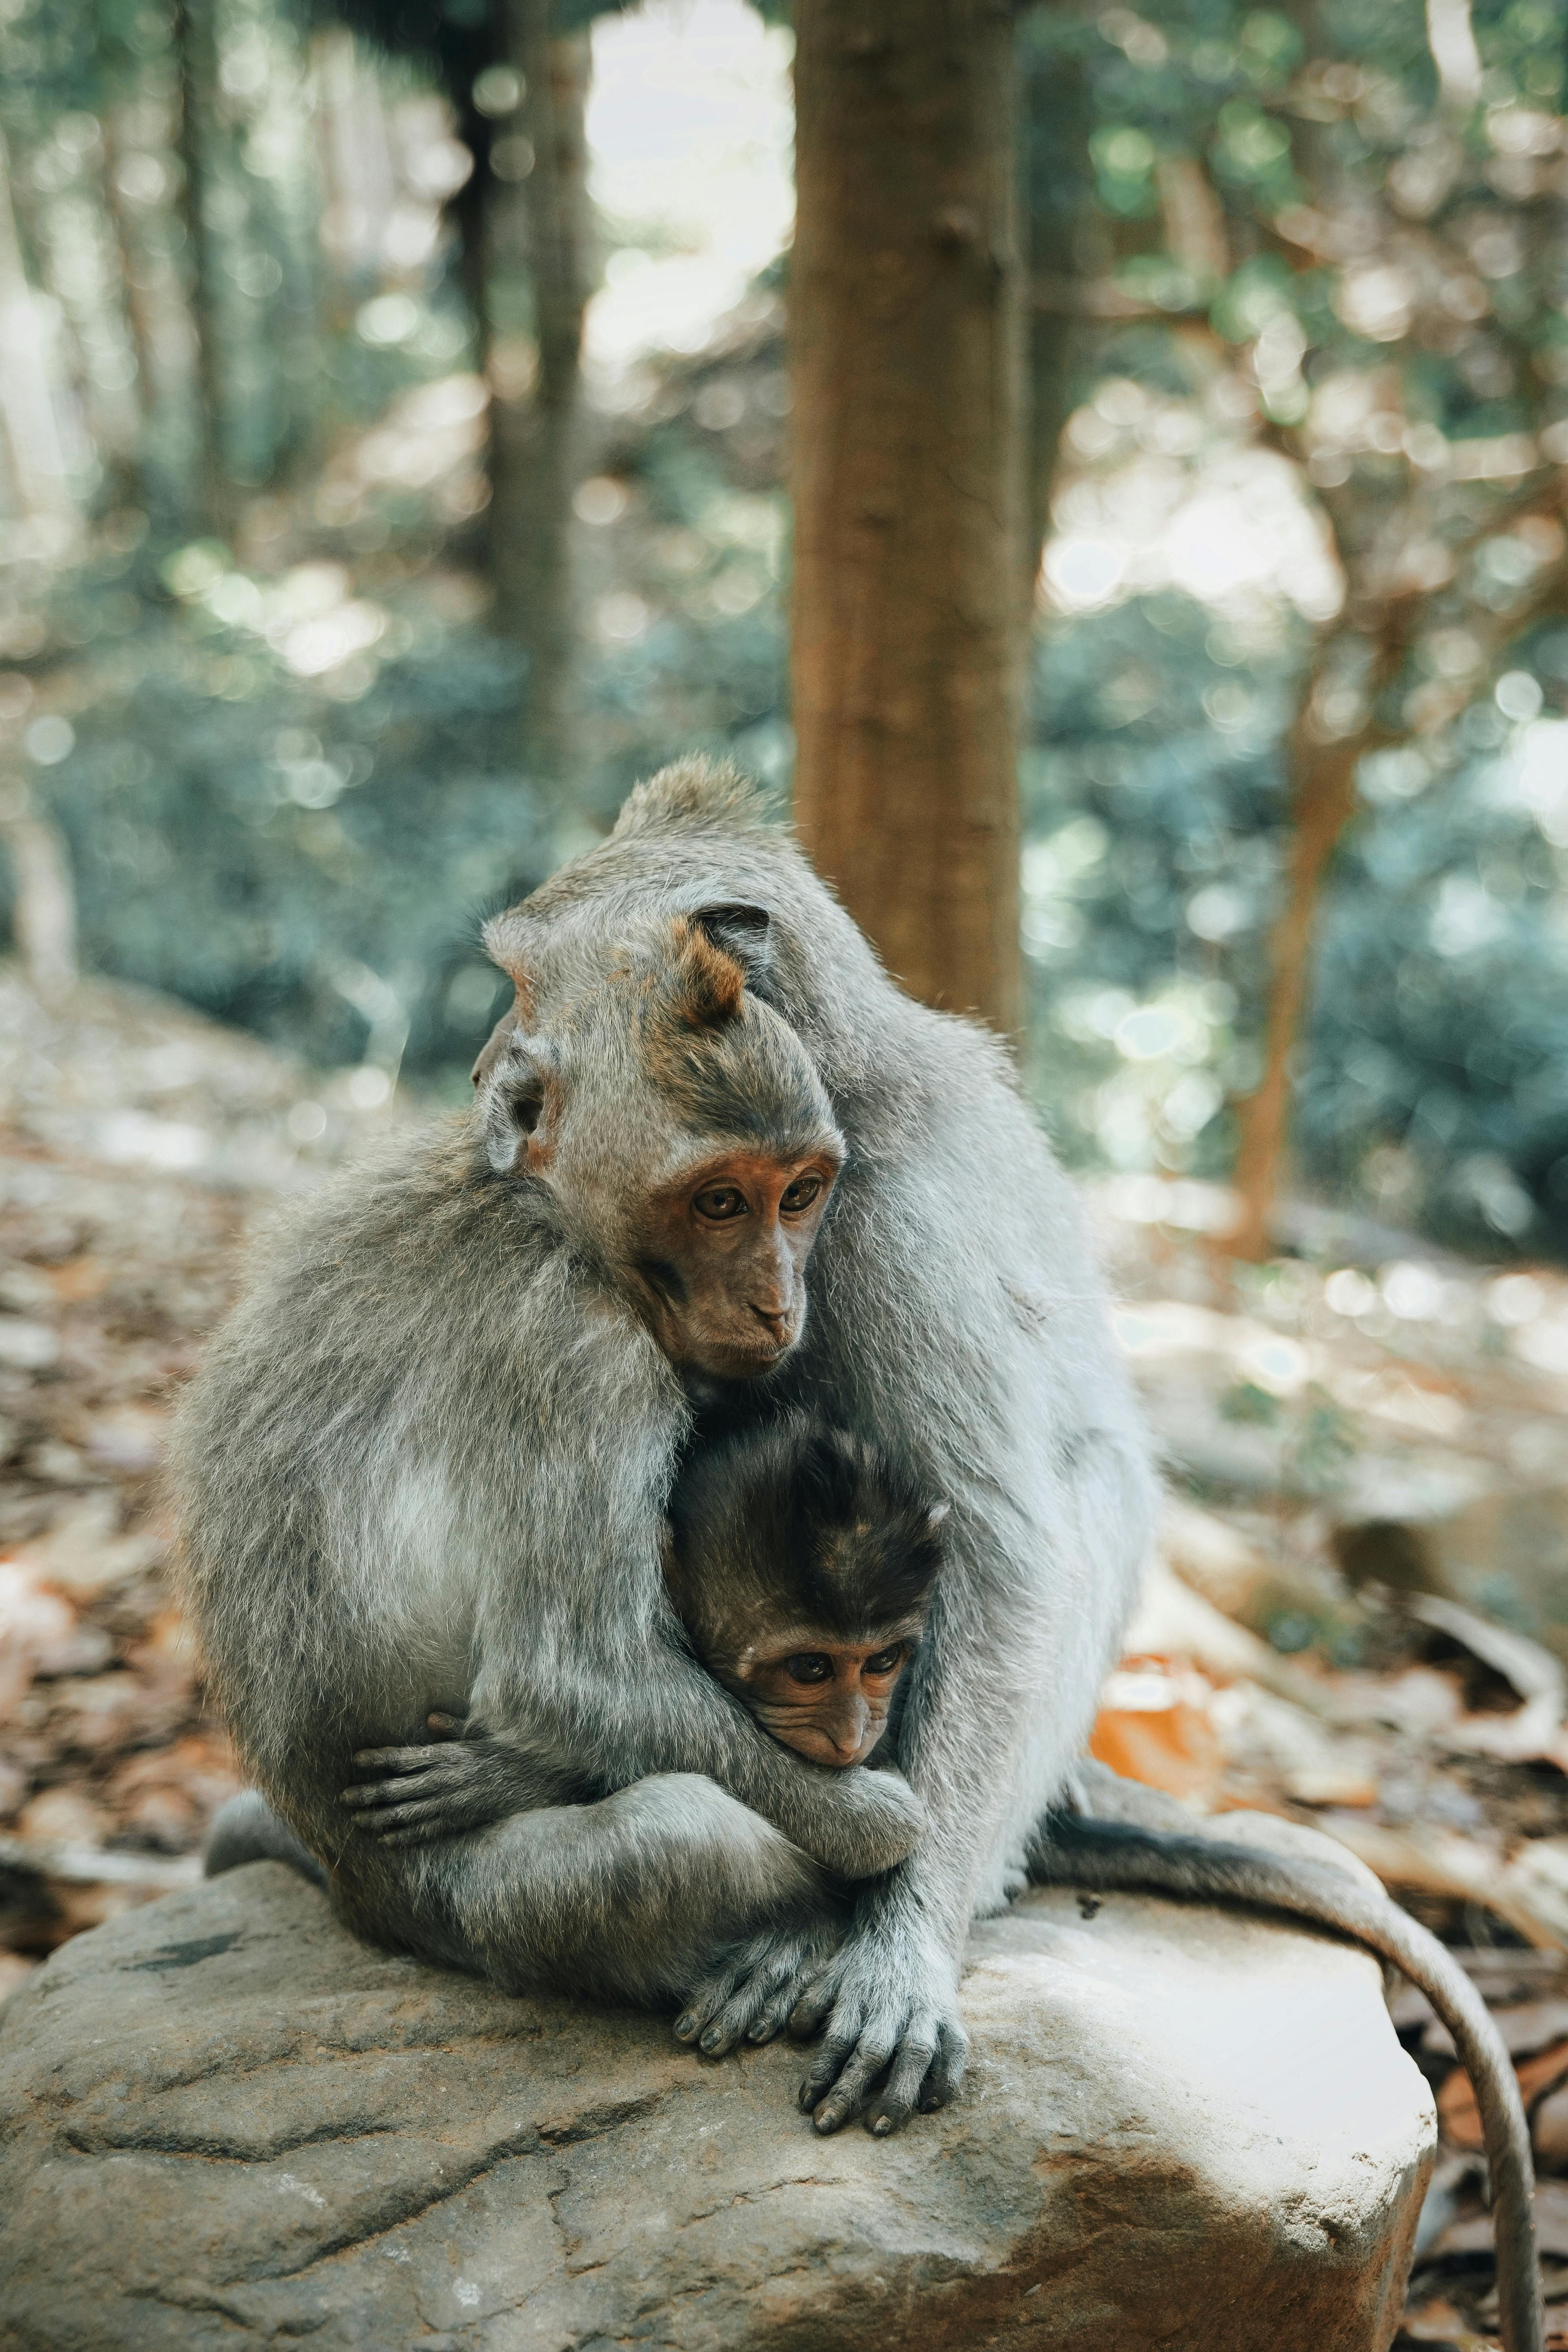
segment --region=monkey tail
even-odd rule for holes
[[[1534,2181],[1529,2129],[1513,2066],[1479,1993],[1443,1945],[1395,1903],[1334,1869],[1222,1841],[1066,1812],[1051,1812],[1030,1846],[1030,1881],[1107,1891],[1149,1891],[1272,1908],[1338,1929],[1391,1961],[1424,1993],[1448,2031],[1474,2089],[1483,2126],[1493,2213],[1501,2337],[1506,2352],[1542,2352],[1544,2324],[1532,2200]]]
[[[204,1850],[204,1874],[210,1878],[256,1861],[275,1860],[285,1864],[322,1887],[329,1884],[326,1870],[291,1829],[269,1808],[258,1790],[245,1790],[226,1802],[214,1818]]]

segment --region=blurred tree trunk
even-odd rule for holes
[[[532,390],[503,398],[492,383],[489,528],[498,624],[527,652],[530,665],[525,704],[528,751],[544,779],[562,783],[572,771],[576,619],[570,530],[581,456],[580,360],[584,314],[594,277],[584,121],[591,52],[586,36],[552,37],[550,0],[509,0],[506,15],[510,61],[526,86],[519,124],[534,157],[523,184],[526,241],[538,358]]]
[[[20,775],[0,776],[0,840],[9,856],[14,890],[13,929],[21,963],[38,997],[47,1003],[58,1003],[68,995],[78,980],[76,901],[68,848],[58,827],[35,804],[25,780]]]
[[[1312,740],[1310,704],[1299,717],[1290,737],[1291,830],[1283,903],[1271,934],[1269,990],[1265,1022],[1263,1072],[1257,1088],[1237,1105],[1237,1140],[1232,1181],[1240,1207],[1224,1247],[1231,1256],[1257,1261],[1268,1255],[1268,1219],[1283,1177],[1287,1147],[1293,1048],[1303,1025],[1310,983],[1313,946],[1321,886],[1338,843],[1354,810],[1356,768],[1368,744],[1365,734],[1327,744]]]
[[[1026,632],[1032,628],[1044,546],[1050,529],[1051,503],[1062,435],[1073,409],[1072,389],[1082,339],[1080,321],[1062,308],[1030,302],[1027,327],[1027,429],[1025,446],[1023,519],[1020,550]]]
[[[177,0],[174,26],[179,82],[178,153],[183,174],[182,210],[189,256],[191,319],[195,341],[195,411],[192,421],[195,459],[194,511],[207,530],[222,536],[232,523],[232,496],[223,463],[225,391],[222,360],[221,258],[212,215],[210,158],[219,98],[216,10],[220,0]]]
[[[1017,724],[1019,698],[1023,375],[1011,11],[995,0],[801,0],[796,11],[797,222],[791,281],[794,400],[794,697],[798,751],[795,810],[805,845],[898,976],[918,996],[1014,1031],[1019,1020]]]
[[[1423,607],[1420,597],[1389,598],[1353,632],[1364,649],[1358,690],[1363,712],[1360,723],[1343,733],[1325,730],[1319,700],[1348,641],[1331,633],[1319,640],[1289,740],[1289,772],[1291,782],[1290,829],[1283,900],[1270,937],[1270,979],[1265,1023],[1263,1071],[1257,1087],[1237,1104],[1237,1139],[1232,1181],[1239,1202],[1237,1218],[1219,1247],[1230,1257],[1257,1260],[1269,1254],[1268,1222],[1286,1169],[1293,1054],[1308,1006],[1321,888],[1342,835],[1356,810],[1356,772],[1363,755],[1397,739],[1402,729],[1384,724],[1378,716],[1378,699],[1398,678]]]
[[[1074,404],[1075,382],[1087,347],[1083,247],[1087,234],[1098,240],[1105,234],[1095,221],[1089,140],[1092,121],[1088,79],[1081,58],[1031,46],[1032,19],[1020,26],[1017,61],[1026,255],[1026,417],[1020,555],[1026,650],[1034,627],[1041,559],[1049,530],[1051,500],[1061,438]]]
[[[28,513],[49,513],[74,519],[77,511],[67,477],[66,460],[55,411],[39,311],[26,270],[12,199],[8,150],[0,133],[0,426],[19,505]]]
[[[121,263],[121,282],[129,337],[135,362],[142,420],[135,457],[142,494],[158,533],[199,529],[201,520],[184,469],[175,462],[184,420],[181,369],[168,358],[172,314],[181,299],[169,278],[161,284],[146,220],[127,196],[121,172],[133,169],[143,148],[132,128],[151,95],[116,58],[104,70],[125,75],[129,89],[104,108],[105,198]]]

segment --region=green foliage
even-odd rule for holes
[[[555,860],[554,844],[515,765],[521,686],[517,657],[468,626],[446,627],[425,607],[389,614],[384,660],[336,670],[330,691],[297,675],[254,634],[215,624],[210,606],[193,600],[183,609],[149,609],[99,667],[92,701],[42,746],[48,757],[36,785],[69,840],[84,932],[99,967],[170,992],[328,1065],[372,1056],[424,1073],[462,1075],[505,987],[479,960],[479,919],[534,886]],[[74,598],[89,601],[97,583],[82,582]]]
[[[753,417],[779,379],[776,332],[741,367],[673,370],[663,419],[620,452],[618,478],[633,509],[618,551],[616,594],[644,607],[627,616],[637,634],[618,639],[602,629],[586,667],[588,721],[597,751],[594,806],[606,817],[636,780],[667,760],[696,749],[729,754],[764,781],[779,785],[787,778],[792,746],[784,716],[787,652],[780,589],[788,518],[777,486],[742,488],[726,461],[728,435],[704,430],[693,412],[720,382],[743,422],[748,404]],[[777,416],[766,422],[776,438]]]
[[[1568,0],[1477,0],[1479,93],[1441,96],[1421,9],[1402,0],[1330,0],[1311,17],[1223,0],[1152,0],[1143,8],[1034,7],[1018,19],[1036,394],[1045,422],[1077,409],[1068,471],[1091,487],[1129,465],[1183,478],[1252,443],[1296,466],[1350,581],[1342,614],[1305,618],[1281,598],[1117,590],[1043,621],[1034,649],[1024,781],[1030,1084],[1058,1138],[1079,1164],[1224,1177],[1236,1098],[1256,1079],[1269,932],[1289,841],[1288,744],[1311,678],[1323,727],[1358,726],[1380,615],[1413,615],[1321,919],[1310,1024],[1298,1051],[1296,1137],[1310,1178],[1479,1247],[1568,1245],[1568,990],[1562,914],[1568,646],[1540,453],[1568,448],[1568,312],[1556,183]],[[19,0],[0,23],[0,109],[26,270],[44,296],[77,533],[0,483],[0,650],[50,724],[27,774],[70,841],[89,961],[163,986],[328,1061],[371,1051],[458,1086],[490,1007],[471,943],[477,914],[544,873],[570,832],[539,807],[518,755],[525,682],[482,614],[482,455],[471,446],[432,479],[398,470],[399,402],[474,363],[471,287],[454,229],[481,205],[489,119],[473,94],[497,41],[493,11],[354,2],[380,44],[339,58],[374,151],[399,156],[407,261],[336,215],[321,50],[306,110],[309,42],[337,23],[282,0],[194,0],[181,17],[139,0]],[[585,524],[584,812],[600,822],[638,773],[692,747],[729,751],[779,786],[788,783],[780,263],[728,341],[651,370],[646,403],[596,427],[604,522]],[[369,613],[374,641],[316,667],[289,650],[316,566],[337,572],[324,611]],[[1309,1399],[1284,1416],[1303,1492],[1337,1475],[1333,1413]],[[198,358],[212,362],[225,512],[206,500]],[[480,166],[437,228],[441,157],[454,121]],[[523,346],[533,324],[526,278],[491,285],[496,324]],[[563,30],[602,12],[593,0],[562,0]]]
[[[1308,743],[1363,733],[1363,815],[1346,838],[1321,920],[1310,1024],[1296,1051],[1295,1146],[1310,1177],[1465,1244],[1568,1246],[1568,1104],[1563,1095],[1563,738],[1552,717],[1568,704],[1567,572],[1549,460],[1568,454],[1568,326],[1555,167],[1566,12],[1557,0],[1474,9],[1479,87],[1441,92],[1420,9],[1333,0],[1310,21],[1211,0],[1156,0],[1136,10],[1031,10],[1021,27],[1032,103],[1050,121],[1052,63],[1087,116],[1093,184],[1074,213],[1078,268],[1143,317],[1103,330],[1078,371],[1093,402],[1074,462],[1089,482],[1131,465],[1205,464],[1222,402],[1235,442],[1272,444],[1301,468],[1347,579],[1343,613],[1309,623],[1255,601],[1206,610],[1162,593],[1057,620],[1036,650],[1034,739],[1026,761],[1026,937],[1035,1010],[1032,1077],[1053,1127],[1075,1158],[1223,1176],[1230,1160],[1229,1099],[1255,1080],[1267,953],[1289,833],[1286,741],[1310,686]],[[1373,707],[1362,691],[1384,635],[1397,651]]]

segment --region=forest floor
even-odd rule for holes
[[[1299,1206],[1286,1219],[1291,1255],[1237,1276],[1213,1255],[1225,1197],[1202,1185],[1121,1177],[1090,1188],[1090,1211],[1120,1297],[1119,1324],[1171,1474],[1163,1556],[1099,1719],[1096,1752],[1205,1810],[1262,1806],[1339,1836],[1457,1949],[1500,2019],[1531,2106],[1541,2167],[1539,2221],[1557,2347],[1568,2347],[1568,1278],[1550,1267],[1479,1268],[1414,1240]],[[0,1997],[68,1937],[195,1876],[204,1827],[237,1777],[165,1580],[169,1527],[160,1478],[172,1399],[233,1291],[246,1238],[268,1213],[416,1108],[368,1104],[351,1070],[325,1076],[146,992],[88,982],[53,1012],[0,966]],[[1474,2105],[1446,2037],[1416,1994],[1394,1994],[1395,2025],[1436,2090],[1443,2141],[1401,2343],[1481,2347],[1495,2307]]]

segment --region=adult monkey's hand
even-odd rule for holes
[[[695,1988],[676,2027],[678,2037],[717,2057],[742,2042],[764,2043],[787,2027],[798,2038],[809,2038],[826,2023],[826,2032],[801,2087],[801,2105],[826,2135],[863,2111],[868,2127],[879,2137],[898,2129],[914,2111],[930,2112],[946,2104],[963,2084],[968,2040],[956,2011],[957,1965],[950,1949],[900,1916],[897,1903],[885,1895],[867,1898],[867,1912],[842,1942],[823,1927],[776,1930],[733,1948]]]
[[[957,2007],[958,1964],[952,1952],[903,1913],[895,1897],[868,1902],[873,1916],[862,1920],[789,2015],[790,2031],[803,2039],[826,2024],[823,2039],[801,2085],[800,2103],[822,2134],[831,2133],[863,2111],[868,2129],[881,2137],[899,2128],[915,2112],[931,2112],[948,2103],[963,2084],[969,2044]]]

